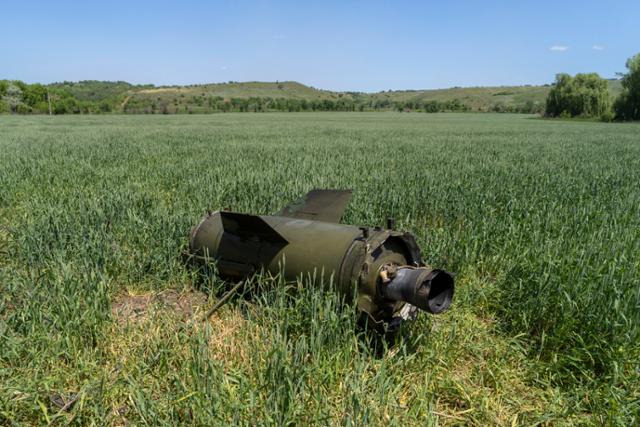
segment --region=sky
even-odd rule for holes
[[[443,88],[457,86],[490,86],[551,83],[556,73],[596,72],[608,79],[623,71],[626,59],[640,51],[640,0],[607,2],[599,1],[402,1],[226,1],[162,0],[58,1],[0,0],[0,79],[19,79],[29,83],[88,80],[122,80],[137,84],[179,85],[236,81],[297,81],[320,89],[373,92],[385,90]]]

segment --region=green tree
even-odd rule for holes
[[[615,118],[619,120],[640,120],[640,53],[627,60],[626,65],[628,72],[622,76],[622,82],[623,91],[616,100],[614,106]]]
[[[112,110],[112,105],[108,101],[104,100],[100,102],[98,108],[100,109],[97,111],[104,113],[111,112]]]
[[[578,74],[574,77],[563,73],[557,75],[554,87],[550,91],[546,101],[546,115],[552,117],[602,117],[610,114],[611,102],[607,82],[596,73]]]
[[[20,88],[25,86],[23,83],[18,81],[9,82],[9,83],[6,89],[6,95],[4,96],[4,100],[10,111],[16,113],[19,109],[22,110],[22,108],[19,108],[22,103],[23,90]]]
[[[42,85],[37,83],[35,84],[27,85],[23,91],[23,100],[27,105],[33,106],[38,103],[46,100],[47,93],[47,89]]]
[[[10,108],[9,107],[8,102],[5,101],[5,97],[7,94],[9,83],[7,80],[0,80],[0,113],[3,113],[10,112]]]

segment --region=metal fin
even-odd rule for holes
[[[234,212],[223,211],[219,213],[222,223],[222,227],[226,233],[230,233],[241,237],[248,238],[254,236],[258,237],[262,240],[266,240],[273,243],[290,243],[261,218],[256,215],[252,215]]]
[[[225,211],[221,211],[220,214],[222,225],[225,233],[229,233],[244,239],[258,239],[276,244],[286,244],[289,242],[259,216],[233,212]]]
[[[255,269],[269,264],[279,251],[287,245],[289,242],[259,216],[224,211],[220,213],[223,230],[218,249],[221,255],[218,262],[227,264],[227,270],[232,270],[234,265],[241,267],[250,266]],[[239,268],[235,276],[244,277],[251,273],[250,269],[246,271]]]
[[[295,218],[335,223],[339,223],[345,210],[351,196],[351,190],[328,190],[314,189],[298,200],[290,204],[275,215]]]

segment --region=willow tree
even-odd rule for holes
[[[603,117],[610,115],[611,107],[611,99],[609,94],[607,81],[603,79],[596,73],[578,74],[574,77],[563,73],[556,75],[555,83],[548,96],[546,102],[546,115],[552,117]]]

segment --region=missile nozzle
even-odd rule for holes
[[[454,282],[451,274],[443,270],[431,269],[424,267],[417,268],[411,267],[392,267],[394,268],[381,270],[381,276],[383,283],[383,293],[386,298],[397,301],[404,301],[432,314],[437,314],[443,312],[450,306],[454,291]]]

